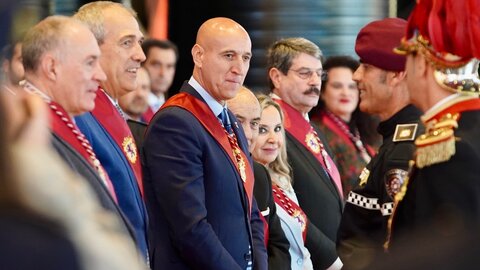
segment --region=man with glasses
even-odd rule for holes
[[[339,172],[331,157],[330,151],[327,147],[325,137],[314,127],[309,123],[308,112],[318,103],[323,72],[321,59],[322,54],[317,45],[303,38],[288,38],[275,42],[270,48],[268,54],[268,68],[269,80],[272,96],[281,106],[284,114],[284,124],[286,131],[287,154],[293,173],[293,185],[300,204],[310,221],[306,238],[306,246],[311,254],[312,261],[315,269],[340,269],[342,264],[336,253],[335,245],[337,230],[340,222],[343,205],[343,196]]]

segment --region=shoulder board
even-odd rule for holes
[[[410,141],[414,141],[415,137],[417,131],[418,125],[417,123],[414,123],[410,124],[398,124],[396,127],[395,132],[393,138],[393,142]]]
[[[418,137],[415,142],[416,148],[416,166],[420,168],[447,161],[456,153],[455,144],[456,139],[455,136],[454,131],[458,126],[457,120],[459,117],[459,113],[453,114],[447,114],[438,121],[437,120],[433,120],[426,124],[428,128],[426,133]]]

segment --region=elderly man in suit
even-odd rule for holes
[[[100,51],[93,35],[86,26],[76,20],[61,16],[53,16],[44,20],[31,29],[25,36],[22,53],[26,79],[23,83],[24,89],[43,98],[48,105],[51,113],[51,122],[52,142],[55,149],[74,171],[83,176],[95,192],[102,206],[116,214],[123,221],[122,228],[127,233],[130,228],[129,223],[123,215],[117,204],[117,197],[111,181],[88,141],[72,120],[72,117],[92,110],[96,106],[94,102],[99,84],[107,78],[99,64]],[[132,239],[136,238],[132,234]]]
[[[268,263],[269,269],[275,270],[290,269],[291,259],[289,253],[289,242],[282,229],[272,191],[272,181],[267,168],[258,162],[254,162],[254,175],[255,179],[254,194],[259,209],[265,221],[265,236],[268,255]],[[229,108],[233,113],[241,124],[247,138],[250,154],[254,150],[257,138],[259,134],[259,124],[261,113],[261,108],[259,102],[254,94],[247,88],[243,86],[235,97],[227,102]]]
[[[100,162],[104,165],[106,172],[111,179],[117,196],[119,206],[128,218],[135,231],[139,249],[144,255],[147,262],[147,218],[146,209],[142,199],[142,177],[140,159],[133,136],[124,118],[125,116],[118,104],[118,98],[136,89],[137,83],[137,75],[141,62],[146,59],[141,48],[143,35],[139,28],[135,13],[121,4],[108,1],[96,1],[83,5],[74,16],[88,26],[96,38],[101,51],[100,63],[108,78],[100,83],[100,87],[95,100],[95,108],[90,112],[76,117],[75,120],[79,128],[90,142]]]
[[[323,72],[321,59],[322,53],[316,44],[303,38],[287,38],[275,42],[268,50],[268,71],[272,97],[281,106],[284,116],[284,126],[286,131],[287,153],[293,173],[293,187],[297,195],[300,205],[308,217],[311,224],[309,231],[310,236],[306,241],[306,246],[310,252],[315,269],[340,269],[342,264],[336,253],[335,245],[337,230],[340,222],[343,206],[343,197],[340,176],[337,168],[327,148],[324,136],[314,127],[309,123],[308,112],[318,103]]]
[[[251,40],[245,29],[233,20],[226,18],[213,18],[202,24],[198,31],[196,42],[191,51],[194,62],[193,76],[182,87],[180,93],[167,101],[151,121],[145,137],[143,166],[145,174],[145,198],[150,217],[152,269],[253,269],[267,269],[267,256],[264,243],[263,224],[253,194],[253,178],[252,161],[248,154],[248,147],[244,132],[239,126],[235,117],[225,106],[225,101],[234,97],[240,88],[248,71],[251,57]]]

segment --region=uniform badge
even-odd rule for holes
[[[396,127],[395,132],[393,138],[393,142],[406,141],[413,141],[415,138],[416,133],[418,126],[417,122],[413,124],[398,124]]]
[[[134,165],[137,160],[137,149],[134,141],[132,137],[128,136],[129,137],[125,137],[122,144],[123,150],[128,160]]]
[[[385,185],[387,193],[392,199],[394,199],[396,194],[399,192],[405,180],[408,175],[408,172],[404,170],[400,169],[392,169],[388,171],[387,172],[385,176]]]
[[[370,173],[370,171],[366,168],[364,168],[361,173],[359,177],[360,181],[359,185],[362,187],[365,186],[368,180]]]
[[[308,132],[305,138],[306,145],[310,148],[310,150],[316,154],[320,153],[320,146],[318,141],[315,135],[311,132]]]

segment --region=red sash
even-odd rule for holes
[[[64,110],[62,106],[54,102],[50,102],[49,107],[50,105],[51,127],[53,132],[58,136],[65,141],[81,155],[97,172],[103,181],[115,201],[117,202],[117,200],[113,185],[108,175],[96,157],[88,141],[79,129],[72,121],[68,113]],[[83,143],[77,138],[78,136],[82,137]],[[96,164],[92,158],[93,156],[98,164]],[[67,126],[71,124],[71,127]],[[91,150],[91,153],[87,152]]]
[[[236,169],[238,174],[243,179],[243,185],[247,195],[249,206],[249,214],[251,214],[252,201],[253,195],[254,177],[252,168],[245,154],[240,149],[238,145],[232,145],[225,130],[220,124],[218,119],[207,105],[190,94],[183,92],[172,97],[162,106],[160,110],[168,107],[175,106],[182,108],[190,112],[204,127],[210,134],[220,145],[228,156]],[[239,161],[240,156],[243,160],[244,168],[240,168]],[[236,149],[240,151],[235,151]]]
[[[275,203],[283,209],[293,218],[299,223],[301,227],[303,240],[306,241],[307,227],[308,218],[299,205],[290,199],[281,188],[274,184],[272,187]]]
[[[320,114],[319,121],[322,122],[322,123],[336,134],[342,138],[342,140],[358,151],[359,151],[352,140],[338,124],[330,117],[324,112],[322,111]],[[370,145],[364,144],[365,149],[370,156],[370,157],[374,157],[375,155],[375,151]],[[348,128],[348,126],[345,127]]]
[[[339,172],[335,164],[324,148],[323,144],[313,128],[299,112],[288,104],[278,99],[274,99],[281,107],[284,114],[284,126],[287,131],[294,136],[296,140],[300,142],[310,153],[312,153],[323,167],[333,181],[341,198],[343,198],[343,190]]]
[[[267,221],[264,216],[260,213],[260,218],[262,221],[264,225],[263,227],[264,231],[264,241],[265,247],[268,247],[269,233],[269,226],[267,222]]]
[[[137,149],[131,132],[126,122],[112,103],[104,91],[99,88],[95,102],[95,109],[91,112],[95,117],[112,137],[122,151],[130,165],[131,168],[135,175],[140,192],[143,198],[143,188],[141,166]]]
[[[143,120],[148,124],[153,117],[154,115],[154,113],[151,107],[149,105],[148,108],[142,116]]]
[[[355,146],[351,140],[348,136],[334,121],[323,112],[321,112],[320,115],[320,121],[331,130],[336,134],[341,137],[343,141],[350,145],[351,147],[355,148]]]

